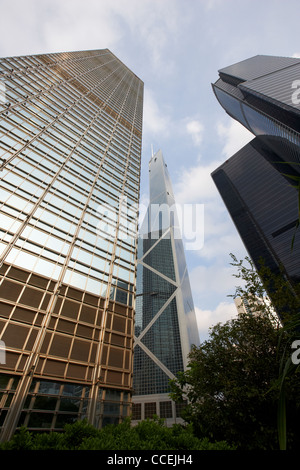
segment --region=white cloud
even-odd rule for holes
[[[84,7],[81,0],[45,0],[41,2],[37,0],[11,0],[2,5],[0,20],[2,37],[10,38],[0,48],[4,55],[34,54],[38,53],[109,48],[120,58],[119,51],[133,59],[128,48],[136,50],[143,49],[143,55],[155,70],[159,69],[161,74],[172,72],[176,63],[170,54],[166,55],[171,37],[174,45],[178,39],[179,24],[183,24],[179,13],[180,5],[170,0],[127,0],[86,0]]]
[[[186,168],[180,168],[179,179],[174,185],[174,193],[177,203],[204,203],[212,198],[218,197],[218,193],[211,176],[211,172],[217,168],[222,162],[220,161],[214,161],[207,164],[202,164],[185,169]]]
[[[61,2],[54,1],[53,9],[51,7],[51,14],[43,18],[44,22],[43,31],[44,39],[50,50],[71,50],[96,49],[109,48],[113,50],[121,39],[123,34],[119,19],[111,8],[107,3],[99,2],[93,0],[89,2],[89,8],[83,8],[81,0],[65,0]]]
[[[52,0],[44,0],[40,2],[36,0],[28,0],[24,2],[17,0],[10,0],[1,11],[0,23],[2,35],[11,39],[1,46],[1,50],[5,48],[5,54],[9,55],[30,54],[79,50],[89,49],[114,48],[122,38],[123,32],[121,28],[119,19],[112,8],[110,3],[94,0],[87,1],[84,7],[80,0],[66,0],[62,1]]]
[[[142,0],[132,0],[128,1],[120,0],[114,0],[114,2],[108,2],[116,15],[120,16],[122,20],[126,25],[135,39],[141,42],[147,51],[147,56],[155,69],[159,69],[161,74],[172,71],[174,65],[170,57],[165,55],[166,48],[170,43],[171,36],[174,44],[176,40],[179,29],[179,22],[181,18],[179,13],[178,4],[172,0]]]
[[[183,169],[179,174],[179,179],[174,186],[174,194],[177,205],[192,204],[203,204],[204,210],[204,218],[202,226],[192,224],[192,227],[197,229],[197,237],[203,241],[196,253],[203,260],[212,260],[226,257],[225,265],[228,261],[228,254],[233,251],[236,256],[245,252],[244,246],[217,189],[211,176],[212,171],[216,169],[223,161],[215,161],[208,164],[201,164],[188,169]],[[182,233],[186,233],[185,226]]]
[[[228,125],[226,125],[222,122],[217,123],[217,132],[219,137],[224,141],[223,148],[223,153],[227,159],[233,155],[251,140],[254,138],[253,134],[248,131],[245,127],[241,125],[238,121],[231,119]]]
[[[211,10],[216,8],[216,6],[217,8],[220,2],[220,0],[206,0],[205,7],[207,10]]]
[[[200,121],[196,120],[189,120],[186,124],[186,130],[187,132],[191,137],[193,141],[194,145],[198,146],[202,143],[203,137],[204,127],[202,123]]]
[[[198,266],[191,270],[189,274],[192,290],[196,296],[204,296],[208,291],[211,295],[214,293],[225,296],[234,294],[237,283],[237,279],[232,275],[235,271],[234,268],[229,265],[225,266],[218,262],[212,263],[208,266],[202,265]],[[229,254],[227,254],[228,262],[229,260]]]
[[[211,261],[217,259],[226,259],[231,252],[236,255],[242,257],[246,254],[245,249],[240,237],[234,227],[233,223],[230,220],[229,223],[219,223],[216,221],[210,225],[210,221],[208,221],[207,210],[204,218],[205,222],[204,231],[204,243],[202,249],[196,254],[203,260],[201,261],[207,260]]]
[[[153,92],[146,87],[144,94],[144,109],[143,130],[144,134],[147,134],[154,137],[158,136],[167,135],[169,134],[170,126],[170,117],[159,106],[156,100]]]
[[[212,310],[206,309],[202,310],[200,307],[195,307],[195,310],[197,321],[199,333],[201,343],[209,338],[209,329],[218,323],[224,323],[229,320],[235,318],[237,315],[237,310],[233,301],[231,302],[222,302],[218,304],[216,308]]]
[[[211,177],[211,173],[223,163],[225,158],[229,158],[233,155],[251,140],[255,137],[237,121],[232,119],[225,124],[221,120],[217,125],[217,133],[221,140],[223,145],[221,153],[225,156],[218,160],[211,161],[207,164],[204,163],[187,168],[180,168],[179,177],[177,181],[174,185],[174,194],[178,203],[205,203],[214,199],[219,202],[221,201],[220,196]],[[204,128],[202,124],[199,120],[188,120],[186,123],[186,130],[191,135],[195,145],[199,145],[202,141]]]

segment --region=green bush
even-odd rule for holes
[[[79,421],[73,424],[66,425],[62,433],[55,432],[47,433],[31,433],[24,428],[20,429],[9,442],[1,444],[0,449],[3,450],[231,450],[232,448],[224,441],[213,443],[206,438],[201,440],[194,436],[192,426],[185,427],[177,424],[167,428],[160,419],[142,421],[137,426],[132,426],[129,419],[117,425],[109,425],[99,430],[90,425],[85,421]]]

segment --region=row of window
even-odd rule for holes
[[[41,121],[41,111],[40,109],[38,114],[36,114],[36,108],[31,107],[32,111],[36,116],[39,121]],[[101,122],[101,127],[100,131],[103,132],[105,128],[105,123]],[[88,111],[88,113],[84,113],[89,116],[91,115],[91,106],[89,106]],[[49,112],[50,107],[48,102],[45,109],[47,113],[48,112]],[[65,105],[60,109],[62,110],[57,109],[57,111],[61,112],[61,110],[66,111],[65,110]],[[126,139],[126,134],[128,135],[128,134],[127,130],[126,133],[121,137],[123,141],[125,137]],[[63,97],[64,101],[68,95],[67,95],[66,93]],[[33,121],[33,116],[31,115],[29,120]],[[57,106],[57,100],[55,100],[54,106]],[[68,133],[72,132],[71,128],[69,126],[69,130]],[[19,114],[24,112],[25,111],[19,110]],[[76,109],[74,109],[72,113],[76,113]],[[98,108],[95,108],[95,112],[98,111]],[[78,126],[78,116],[76,120]],[[74,126],[74,121],[72,124],[72,129]],[[137,148],[138,150],[140,143],[139,145],[138,143]],[[18,120],[17,116],[14,118]],[[88,138],[92,137],[91,136],[90,134]],[[109,125],[108,121],[106,125]],[[104,124],[104,128],[103,129],[103,124]],[[48,119],[46,119],[47,123]],[[27,125],[29,125],[28,122]],[[107,131],[110,132],[110,130]]]
[[[279,136],[288,140],[300,147],[300,141],[299,134],[281,123],[274,118],[270,118],[260,110],[258,111],[255,109],[245,101],[240,100],[228,93],[223,91],[220,87],[222,87],[222,83],[220,80],[215,88],[216,95],[221,104],[232,117],[240,122],[255,135],[268,135]]]
[[[67,424],[72,423],[87,417],[87,410],[89,402],[89,394],[90,390],[89,386],[83,386],[79,384],[53,382],[42,380],[34,379],[31,384],[30,390],[24,401],[23,409],[20,415],[17,427],[24,426],[31,430],[39,429],[48,430],[58,430],[63,428]],[[98,417],[101,425],[116,423],[130,415],[130,398],[129,393],[111,389],[100,389],[99,394]],[[4,425],[3,424],[16,389],[18,378],[12,376],[0,374],[0,426]]]
[[[35,151],[41,152],[44,149],[43,157],[47,156],[51,147],[56,150],[53,156],[58,157],[60,150],[64,160],[67,153],[74,152],[75,145],[79,159],[81,153],[84,157],[83,161],[84,167],[88,167],[88,161],[92,162],[91,168],[92,174],[95,174],[95,164],[97,168],[99,161],[99,151],[103,153],[107,153],[107,144],[111,136],[111,131],[105,136],[103,115],[101,118],[101,135],[99,131],[95,137],[94,143],[91,139],[91,132],[82,138],[78,134],[73,137],[73,131],[69,126],[63,125],[63,121],[53,122],[47,129],[42,132],[39,126],[33,124],[34,122],[33,115],[28,115],[25,121],[21,123],[17,122],[14,125],[11,119],[2,120],[0,129],[2,134],[1,145],[3,149],[1,157],[5,159],[6,157],[5,153],[11,149],[11,151],[18,151],[25,145],[34,145]],[[121,145],[115,131],[113,139],[110,142],[110,149],[106,163],[110,165],[114,174],[122,174],[122,170],[119,165],[126,160],[125,156],[128,152],[128,148],[123,135]],[[132,164],[129,170],[129,177],[134,179],[135,181],[138,173],[138,147],[133,148],[140,145],[140,139],[134,146],[135,138],[130,144],[130,157]],[[73,165],[78,166],[77,158],[73,160]],[[17,119],[20,120],[21,113]],[[88,129],[86,124],[84,129]]]
[[[15,245],[15,248],[19,246],[25,251],[45,256],[55,262],[62,261],[67,252],[68,247],[67,240],[63,234],[67,232],[71,234],[72,225],[74,233],[82,212],[78,206],[76,207],[65,200],[61,206],[62,199],[57,197],[49,192],[44,198],[43,204],[35,211],[35,217],[27,225],[23,231],[22,236]],[[81,240],[77,240],[78,248],[75,247],[73,254],[73,259],[82,262],[93,269],[93,262],[98,270],[105,272],[106,268],[101,259],[92,253],[98,250],[97,245],[92,247],[86,240],[86,236],[89,232],[91,237],[96,238],[92,233],[94,232],[100,244],[105,244],[104,240],[110,238],[114,243],[116,233],[114,227],[115,221],[110,222],[106,216],[105,221],[99,217],[95,217],[87,210],[82,220],[82,229],[85,233],[85,237]],[[15,196],[7,193],[10,206],[6,205],[4,208],[7,215],[3,214],[3,223],[2,230],[6,229],[6,234],[11,233],[12,235],[20,226],[20,221],[11,217],[15,211],[14,207],[18,207],[27,214],[33,209],[33,205],[23,200],[21,207]],[[135,239],[136,223],[132,224],[127,218],[124,219],[123,226],[125,230],[123,235],[119,234],[122,240],[120,244],[130,247],[134,247],[135,243]],[[20,184],[27,193],[32,193],[38,189],[34,186],[31,187],[29,182],[20,180]],[[129,261],[127,255],[123,267],[134,269],[133,260]],[[120,264],[120,275],[125,275],[125,280],[129,281],[128,274],[124,272]],[[11,173],[6,178],[6,187],[10,184]],[[56,238],[50,235],[49,227],[53,227],[52,234],[57,233]],[[107,258],[108,252],[100,251],[99,254]],[[114,275],[118,275],[116,271],[118,263],[116,259]],[[19,218],[25,222],[25,216],[20,214]],[[17,183],[15,174],[11,182]],[[70,217],[74,224],[66,223]],[[86,244],[87,251],[84,250],[82,244]],[[51,211],[42,208],[46,205]],[[9,241],[5,234],[3,239]],[[58,255],[53,255],[55,251]],[[38,231],[39,226],[42,230]],[[32,226],[32,222],[36,227]],[[60,239],[57,239],[57,234]]]
[[[173,403],[170,401],[161,401],[157,402],[133,403],[132,406],[132,420],[137,421],[144,419],[150,419],[156,416],[164,419],[173,418],[174,420],[181,417],[184,409],[186,405],[185,403],[176,403],[174,412],[173,410]]]

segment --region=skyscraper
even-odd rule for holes
[[[295,231],[298,221],[298,192],[294,182],[300,175],[300,110],[297,87],[299,87],[300,59],[264,56],[256,56],[220,70],[220,77],[212,87],[221,105],[229,115],[238,121],[256,136],[253,140],[212,173],[212,177],[218,189],[254,264],[259,270],[261,257],[272,271],[279,272],[279,265],[283,267],[287,277],[292,283],[298,283],[300,279],[300,266],[299,262],[300,246],[299,233]]]
[[[0,419],[3,440],[9,438],[16,428],[22,425],[34,430],[59,430],[67,423],[85,417],[96,426],[118,421],[129,414],[132,385],[133,313],[134,306],[137,212],[139,194],[143,93],[143,82],[108,50],[99,50],[5,58],[0,61],[1,98],[0,103],[1,214],[0,251],[1,276],[0,287],[0,339],[5,346],[5,363],[0,363],[1,412]]]
[[[300,109],[297,91],[300,68],[300,58],[276,57],[259,55],[219,70],[219,79],[212,85],[215,95],[221,105],[229,115],[238,121],[256,136],[263,135],[270,135],[283,138],[299,147],[299,115]]]
[[[134,370],[133,381],[133,421],[152,417],[154,414],[166,419],[167,423],[171,423],[180,417],[180,407],[176,407],[169,397],[169,380],[175,377],[177,372],[185,370],[188,356],[192,344],[199,345],[199,337],[180,229],[176,206],[169,174],[161,150],[151,158],[149,165],[150,197],[149,206],[139,233],[138,250],[136,311],[135,320]]]
[[[262,310],[260,309],[264,309],[264,299],[259,299],[261,298],[255,297],[254,299],[250,299],[239,297],[235,297],[234,302],[235,306],[239,315],[241,314],[256,315]]]

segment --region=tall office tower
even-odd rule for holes
[[[183,245],[174,196],[167,168],[160,150],[151,159],[149,164],[150,200],[147,212],[139,233],[137,271],[137,288],[135,322],[134,366],[133,383],[133,407],[132,420],[136,421],[157,415],[166,419],[166,423],[172,423],[180,418],[180,406],[176,407],[169,397],[169,380],[175,377],[176,373],[185,369],[187,365],[187,358],[192,344],[199,345],[199,338]]]
[[[279,273],[279,264],[283,267],[286,275],[292,283],[300,281],[300,266],[299,262],[300,246],[300,234],[295,231],[298,220],[298,193],[294,178],[300,177],[300,109],[298,95],[300,68],[300,59],[264,56],[256,56],[220,70],[220,77],[213,86],[216,97],[227,113],[242,124],[257,137],[212,173],[212,177],[239,232],[247,250],[256,267],[260,266],[260,257],[274,271]],[[295,233],[293,249],[291,249]]]
[[[1,238],[0,247],[1,277],[0,340],[5,343],[6,364],[0,364],[1,416],[2,440],[8,439],[17,427],[24,425],[30,430],[59,430],[66,424],[85,417],[96,426],[118,421],[129,414],[132,383],[133,317],[133,297],[135,289],[135,269],[137,222],[137,208],[139,196],[143,87],[142,81],[108,50],[100,50],[5,58],[1,60],[0,147],[1,169]]]
[[[236,297],[234,300],[235,306],[237,310],[238,314],[240,314],[257,315],[264,307],[264,299],[261,299],[257,297],[253,299],[252,298],[250,302],[247,298]]]

